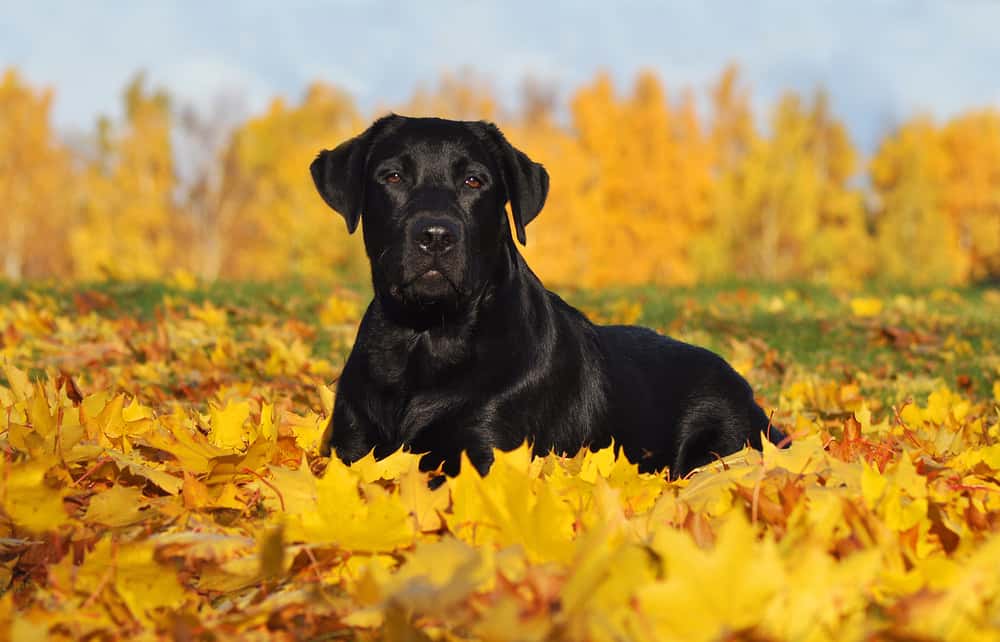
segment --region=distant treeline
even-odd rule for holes
[[[807,98],[788,91],[772,108],[764,132],[757,125],[750,94],[736,67],[729,67],[711,88],[708,113],[700,112],[690,89],[669,94],[656,74],[641,73],[627,92],[618,92],[605,74],[573,92],[567,107],[542,85],[526,83],[518,114],[500,113],[493,91],[468,74],[446,75],[435,89],[418,91],[408,103],[391,107],[400,114],[496,120],[512,142],[548,168],[552,178],[551,196],[541,216],[529,226],[525,251],[534,269],[549,283],[597,286],[618,283],[682,284],[731,278],[767,280],[804,279],[843,285],[873,277],[911,283],[960,283],[1000,277],[1000,109],[970,110],[944,123],[917,116],[885,135],[872,158],[862,158],[821,90]],[[84,140],[65,141],[54,131],[50,116],[53,90],[35,88],[13,68],[0,78],[0,276],[13,280],[47,277],[63,279],[155,279],[183,270],[204,279],[365,278],[368,271],[361,240],[349,238],[340,219],[315,194],[307,168],[317,152],[359,132],[379,113],[362,113],[348,93],[327,83],[314,83],[296,105],[276,98],[266,111],[236,124],[177,107],[165,92],[148,88],[141,74],[125,89],[123,122],[100,121]],[[195,152],[178,168],[178,144]]]

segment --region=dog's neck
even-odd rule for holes
[[[537,280],[528,268],[513,242],[509,240],[498,255],[494,266],[488,271],[489,275],[478,287],[454,300],[422,304],[404,303],[377,286],[373,303],[377,304],[382,318],[396,327],[417,333],[447,330],[454,331],[456,327],[474,324],[483,311],[491,307],[500,292],[517,289],[526,274]]]
[[[386,293],[376,293],[369,314],[381,328],[375,333],[382,345],[381,353],[397,355],[401,362],[396,367],[411,371],[419,380],[433,380],[453,368],[475,359],[473,335],[482,332],[494,333],[499,341],[516,340],[517,311],[522,305],[521,299],[536,290],[544,292],[539,281],[526,265],[512,241],[501,252],[489,278],[475,291],[461,301],[445,306],[426,306],[414,311],[413,307],[402,308],[398,302]],[[498,333],[495,328],[484,328],[498,323],[505,329]]]

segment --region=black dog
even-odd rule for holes
[[[536,454],[577,452],[581,447],[604,448],[614,443],[644,472],[667,468],[675,477],[749,444],[760,450],[764,430],[775,443],[783,438],[754,400],[750,386],[718,355],[635,326],[596,326],[544,286],[526,264],[513,241],[505,205],[509,200],[516,238],[525,244],[525,228],[540,212],[549,189],[546,170],[509,144],[494,124],[392,116],[379,119],[363,134],[319,155],[310,170],[324,201],[343,216],[351,233],[364,215],[363,237],[370,261],[375,295],[362,320],[357,339],[339,380],[333,417],[323,443],[348,464],[373,451],[378,459],[402,447],[423,455],[421,469],[457,474],[462,450],[482,475],[492,464],[494,447],[509,451],[529,439]]]

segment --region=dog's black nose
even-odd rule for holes
[[[438,223],[434,223],[426,226],[419,230],[417,236],[417,243],[421,250],[427,253],[437,255],[443,254],[452,249],[456,241],[455,234],[443,224]]]

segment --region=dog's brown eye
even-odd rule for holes
[[[483,184],[479,178],[475,176],[470,176],[465,179],[464,184],[470,188],[475,189],[479,189]]]
[[[387,174],[384,179],[386,183],[393,184],[397,184],[401,182],[401,175],[397,172],[392,172]]]

